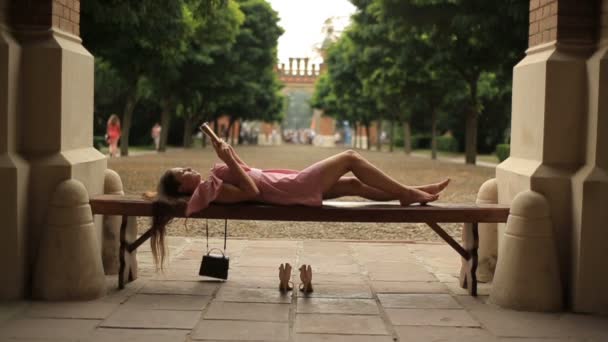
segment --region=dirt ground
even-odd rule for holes
[[[423,224],[326,223],[247,221],[228,221],[229,237],[247,238],[316,239],[373,240],[440,241],[434,232]],[[405,184],[412,185],[436,182],[447,177],[451,178],[451,182],[440,198],[439,202],[474,202],[481,183],[495,176],[495,170],[491,168],[457,164],[432,160],[418,157],[409,157],[402,152],[382,152],[358,150],[364,157],[397,180]],[[126,157],[109,159],[108,167],[118,172],[123,182],[125,194],[141,194],[146,191],[154,190],[159,177],[167,168],[190,166],[200,171],[205,178],[214,163],[219,161],[211,148],[204,149],[199,148],[190,150],[174,149],[164,153],[150,153]],[[236,146],[239,156],[251,166],[259,168],[279,168],[302,169],[315,162],[344,150],[343,148],[321,148],[299,145],[285,145],[281,146]],[[168,235],[204,237],[205,232],[205,220],[190,220],[176,219],[169,226]],[[223,221],[209,220],[210,236],[223,236]],[[460,237],[460,227],[456,223],[443,225],[455,237]],[[143,218],[138,222],[140,230],[147,229],[150,220]],[[343,200],[362,200],[364,199],[344,197]]]

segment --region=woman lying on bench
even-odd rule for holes
[[[399,200],[403,207],[414,203],[425,203],[437,200],[441,191],[448,185],[449,179],[433,184],[412,187],[403,185],[390,177],[377,168],[355,151],[348,150],[320,161],[300,171],[281,169],[259,169],[248,166],[226,142],[220,141],[213,144],[218,156],[225,164],[215,164],[207,181],[201,181],[201,175],[190,168],[174,168],[167,170],[160,180],[158,190],[160,197],[173,198],[191,195],[187,209],[187,216],[206,208],[210,202],[229,203],[252,201],[283,205],[297,204],[311,206],[322,206],[322,200],[346,196],[357,196],[376,201]],[[356,177],[342,177],[351,171]]]
[[[441,191],[449,184],[449,178],[437,183],[418,186],[408,186],[401,184],[377,168],[355,151],[348,150],[315,163],[300,171],[281,169],[259,169],[248,166],[236,153],[232,147],[224,141],[219,140],[212,143],[218,156],[225,164],[215,164],[207,181],[201,181],[201,175],[190,168],[173,168],[166,171],[159,181],[158,192],[160,200],[166,199],[170,200],[190,195],[186,212],[187,216],[204,209],[212,202],[221,203],[234,203],[251,201],[282,205],[291,205],[322,206],[322,200],[346,196],[357,196],[376,201],[399,200],[403,207],[415,203],[425,203],[437,200]],[[170,217],[155,217],[152,245],[154,251],[160,252],[162,265],[164,228]],[[350,171],[356,177],[342,177]]]

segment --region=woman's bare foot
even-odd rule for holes
[[[416,186],[412,188],[416,189],[421,190],[427,193],[432,194],[437,194],[444,190],[448,185],[450,181],[450,179],[448,178],[438,183],[426,184],[428,185]]]
[[[423,204],[437,200],[439,198],[439,194],[430,194],[421,190],[414,188],[409,188],[405,194],[400,200],[401,206],[407,206],[413,203],[419,203]]]

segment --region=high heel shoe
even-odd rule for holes
[[[290,264],[286,262],[285,266],[283,263],[279,267],[279,281],[280,279],[279,290],[282,292],[287,292],[292,290],[293,288],[294,287],[290,285],[290,280],[292,268]]]
[[[312,269],[310,265],[306,265],[304,264],[299,268],[300,274],[300,279],[302,282],[299,287],[300,291],[304,292],[305,293],[309,293],[313,292],[313,289],[311,281],[312,281]]]

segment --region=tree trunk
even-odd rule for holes
[[[358,135],[359,125],[356,121],[354,124],[353,142],[353,147],[355,148],[359,148],[359,142]]]
[[[131,125],[132,118],[134,109],[137,102],[136,94],[137,90],[137,85],[135,85],[131,93],[128,95],[124,109],[122,122],[121,125],[120,152],[121,156],[128,156],[129,141],[129,137]]]
[[[218,120],[216,116],[213,121],[213,128],[214,132],[217,136],[221,138],[219,133]]]
[[[470,103],[470,107],[466,117],[465,149],[465,160],[466,164],[476,164],[477,144],[477,126],[478,116],[477,93],[477,82],[478,76],[472,79],[469,83],[471,100]]]
[[[239,121],[239,125],[236,127],[238,128],[236,133],[236,137],[237,141],[236,145],[240,145],[242,142],[241,138],[242,122]],[[282,125],[280,130],[281,132],[281,136],[283,136],[282,133]]]
[[[371,150],[371,145],[370,128],[371,124],[369,123],[365,123],[366,136],[367,140],[367,150]]]
[[[436,115],[436,109],[433,107],[431,107],[431,133],[432,137],[431,144],[431,158],[434,160],[438,159],[437,158],[437,141],[436,122],[437,124]]]
[[[169,131],[171,115],[170,114],[171,107],[171,103],[169,99],[165,98],[161,100],[161,133],[159,147],[159,152],[165,152],[166,150],[167,140]]]
[[[382,149],[382,141],[381,137],[382,127],[382,122],[383,120],[381,118],[377,120],[377,142],[376,140],[377,151],[379,151],[379,153]]]
[[[227,133],[226,140],[228,142],[232,145],[234,145],[234,138],[233,129],[235,121],[231,116],[229,120],[229,125],[227,129]]]
[[[193,125],[193,121],[192,117],[186,116],[185,115],[184,122],[184,129],[183,146],[186,148],[191,148],[192,146],[193,141],[192,137]]]
[[[411,130],[409,121],[405,120],[403,123],[404,137],[404,152],[409,155],[410,154],[412,150],[411,141]]]
[[[392,152],[394,151],[394,124],[395,120],[391,118],[390,122],[389,131],[389,142],[390,140],[389,147],[389,151]]]

